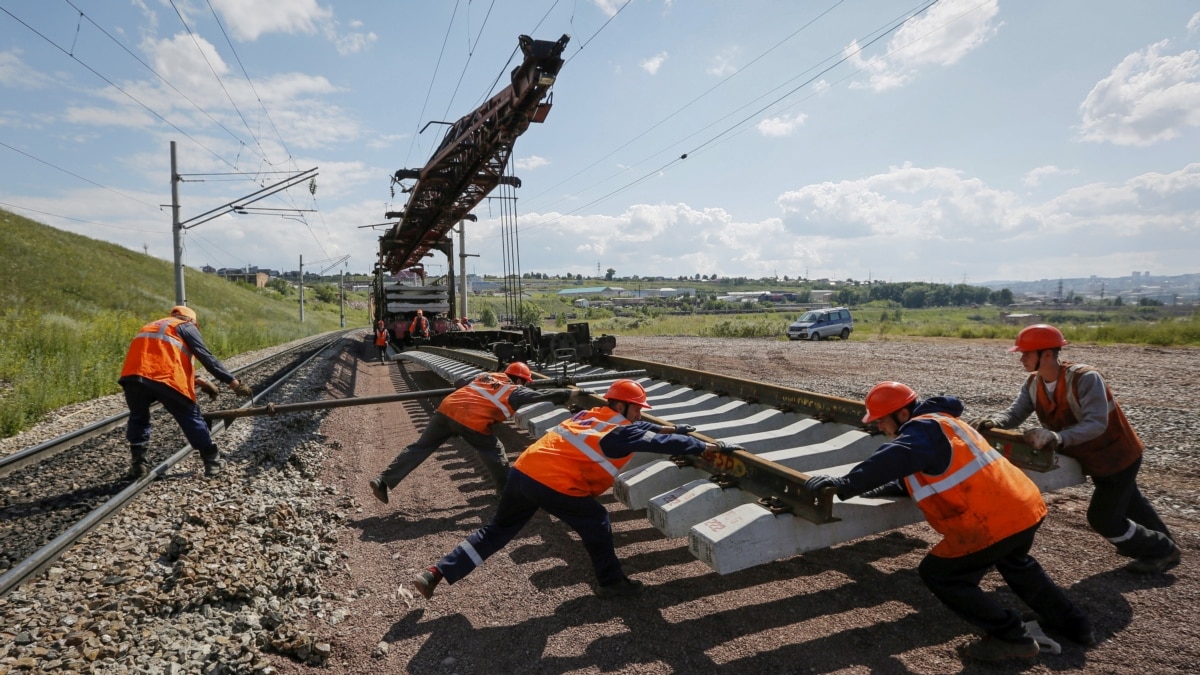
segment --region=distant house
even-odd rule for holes
[[[253,285],[257,288],[265,288],[269,279],[268,273],[264,271],[249,272],[245,272],[238,270],[220,270],[219,275],[229,281],[234,282],[241,282]]]
[[[826,289],[818,290],[815,289],[810,292],[810,301],[813,303],[831,303],[833,295],[838,291],[834,290],[830,290]]]

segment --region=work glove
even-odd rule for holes
[[[680,434],[688,434],[692,433],[696,431],[696,427],[694,425],[675,423],[673,425],[674,429],[673,433]]]
[[[828,488],[832,488],[839,490],[844,487],[846,482],[844,478],[822,475],[813,475],[805,483],[804,488],[811,494],[817,494]]]
[[[725,441],[714,441],[717,447],[717,451],[726,454],[730,454],[736,451],[745,450],[745,448],[739,445],[729,443]]]
[[[1024,432],[1023,437],[1025,442],[1040,450],[1044,449],[1057,451],[1061,446],[1061,437],[1055,432],[1041,427],[1037,427]]]
[[[571,394],[567,402],[568,407],[583,409],[588,407],[591,405],[590,396],[586,390],[580,389],[573,389]]]
[[[573,394],[571,390],[567,389],[555,389],[550,392],[551,395],[549,400],[556,405],[562,405],[568,402],[571,398]]]
[[[237,380],[236,380],[230,384],[230,386],[234,393],[240,397],[245,398],[253,397],[253,392],[251,388]]]
[[[979,417],[968,421],[968,425],[981,432],[990,429],[997,427],[995,420],[987,417]]]
[[[195,377],[195,386],[209,396],[213,402],[219,398],[219,390],[215,385],[208,381],[199,377]]]

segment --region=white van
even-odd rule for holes
[[[852,315],[848,309],[843,307],[813,310],[807,312],[789,326],[786,332],[789,340],[820,340],[830,337],[837,336],[844,340],[848,339],[854,327]]]

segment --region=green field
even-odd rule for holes
[[[10,436],[38,421],[44,413],[55,408],[119,391],[117,380],[127,346],[140,325],[167,315],[174,302],[173,264],[131,250],[52,228],[0,210],[0,363],[0,437]],[[200,329],[209,348],[219,359],[338,328],[339,305],[318,300],[329,290],[314,288],[306,294],[305,323],[299,323],[298,296],[293,292],[286,297],[275,290],[254,288],[189,269],[184,273],[188,304],[198,312]],[[347,313],[347,326],[369,325],[364,292],[352,299],[363,309]]]

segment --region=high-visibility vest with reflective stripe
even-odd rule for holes
[[[619,458],[606,457],[600,447],[600,440],[615,428],[629,424],[629,420],[610,408],[604,407],[579,412],[549,431],[521,454],[514,465],[521,472],[556,491],[573,496],[597,496],[610,489],[621,468],[630,460],[632,454]]]
[[[167,385],[195,401],[193,356],[189,347],[178,334],[177,326],[185,322],[172,316],[144,325],[130,344],[120,376],[138,376]]]
[[[1108,422],[1105,431],[1099,436],[1088,441],[1061,449],[1060,453],[1077,459],[1086,475],[1103,477],[1112,475],[1130,466],[1144,454],[1144,444],[1133,429],[1105,382],[1105,391],[1108,407]],[[1063,362],[1052,399],[1049,395],[1036,372],[1028,378],[1026,385],[1040,423],[1047,429],[1061,431],[1079,422],[1083,418],[1076,388],[1080,375],[1095,370],[1091,366]]]
[[[484,373],[475,378],[472,382],[447,396],[438,407],[437,411],[473,430],[486,434],[491,433],[490,428],[492,424],[502,421],[512,416],[514,411],[509,401],[510,394],[518,387],[503,373]]]
[[[385,329],[376,329],[375,345],[378,347],[382,347],[386,346],[388,341],[387,337],[387,333]]]
[[[939,424],[953,450],[949,467],[939,475],[916,473],[904,478],[905,486],[931,526],[945,537],[930,551],[933,555],[950,558],[963,556],[983,549],[1040,522],[1048,512],[1036,484],[989,445],[979,433],[956,417],[942,413],[931,413],[913,418],[934,420]]]

